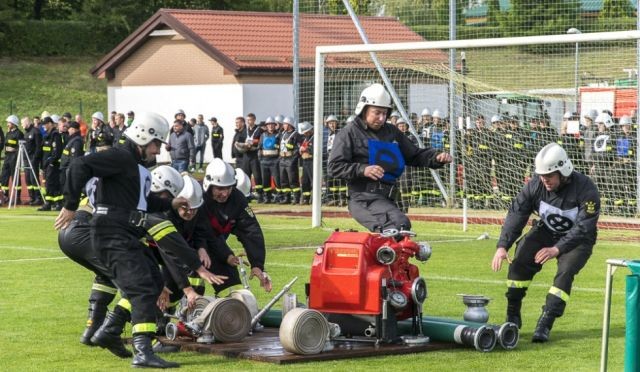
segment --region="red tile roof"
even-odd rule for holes
[[[157,29],[171,28],[192,42],[234,74],[251,71],[292,71],[293,15],[289,13],[274,13],[192,10],[161,9],[95,65],[91,72],[95,76],[101,76],[106,72],[113,69],[144,43],[148,34]],[[362,41],[349,16],[340,16],[301,14],[299,25],[300,30],[299,41],[301,67],[312,67],[315,60],[315,47],[321,45],[362,44]],[[378,43],[424,41],[422,37],[392,17],[360,17],[360,21],[371,43]],[[446,56],[439,51],[423,52],[420,57],[446,61]]]

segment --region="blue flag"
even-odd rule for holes
[[[369,161],[369,165],[376,165],[380,166],[384,169],[385,173],[381,181],[388,183],[394,183],[403,173],[405,166],[405,162],[403,156],[397,143],[382,142],[378,140],[368,139]]]

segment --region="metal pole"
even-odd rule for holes
[[[453,207],[455,196],[455,184],[457,172],[456,149],[456,143],[457,123],[454,105],[455,103],[456,88],[455,84],[456,70],[456,49],[452,47],[449,51],[450,79],[449,82],[449,109],[450,153],[453,159],[449,166],[450,170],[449,179],[449,197],[447,201],[449,207]],[[456,40],[456,0],[449,0],[449,40],[451,41]]]
[[[324,88],[323,82],[324,80],[324,61],[325,57],[316,48],[315,73],[314,96],[314,159],[321,159],[322,156],[323,130],[322,120],[323,122]],[[321,227],[321,185],[323,174],[322,166],[318,161],[313,161],[313,172],[312,215],[312,227]]]
[[[579,93],[579,44],[577,41],[575,44],[575,69],[574,73],[575,87],[575,109],[576,113],[578,111]]]
[[[299,59],[299,0],[293,0],[293,65],[292,67],[293,71],[293,115],[294,123],[298,123],[299,117],[299,96],[300,82]]]
[[[610,326],[610,312],[611,306],[612,284],[612,278],[618,266],[619,267],[627,267],[627,260],[621,259],[606,259],[607,268],[605,290],[603,324],[601,351],[600,372],[607,372],[608,354],[608,342]]]

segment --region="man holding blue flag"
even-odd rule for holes
[[[329,177],[344,179],[348,184],[349,198],[348,209],[352,216],[361,224],[371,231],[380,231],[391,228],[400,229],[411,229],[411,224],[408,218],[397,205],[396,200],[399,195],[397,180],[403,172],[405,165],[420,167],[439,168],[453,160],[449,153],[439,152],[434,149],[421,149],[412,143],[410,139],[394,126],[385,122],[392,108],[390,95],[381,84],[373,84],[362,91],[355,110],[356,118],[336,135],[332,151],[329,157],[327,169]]]

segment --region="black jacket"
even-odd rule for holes
[[[25,148],[27,153],[32,161],[40,162],[42,155],[42,135],[38,127],[32,124],[25,131]]]
[[[151,174],[144,166],[136,144],[127,138],[124,144],[109,149],[105,151],[77,158],[72,161],[67,172],[67,181],[64,187],[65,208],[69,210],[77,210],[80,195],[87,182],[93,177],[99,178],[96,190],[95,203],[112,206],[126,210],[133,211],[137,210],[151,212],[162,211],[170,208],[170,200],[164,200],[150,193]]]
[[[84,155],[84,142],[82,137],[79,132],[74,135],[70,136],[62,153],[60,164],[60,168],[64,169],[68,168],[73,158],[80,157]]]
[[[265,243],[263,233],[256,217],[243,194],[234,187],[226,203],[221,204],[212,199],[209,193],[205,193],[205,213],[216,235],[226,239],[229,234],[235,235],[244,248],[249,260],[251,267],[257,267],[264,271],[265,254]]]
[[[59,162],[62,152],[63,148],[62,143],[62,139],[57,129],[53,128],[48,132],[44,136],[42,143],[42,168],[45,169],[48,165],[58,166]]]
[[[497,246],[509,249],[520,236],[532,213],[538,214],[546,229],[558,238],[556,245],[561,254],[571,250],[581,243],[595,244],[597,236],[597,226],[600,210],[600,198],[597,188],[590,178],[578,172],[574,172],[568,177],[568,182],[554,192],[548,192],[537,175],[528,182],[513,201],[505,220]]]
[[[393,125],[385,123],[376,133],[369,128],[358,116],[355,120],[337,133],[334,141],[333,148],[329,156],[327,169],[329,177],[347,180],[349,187],[360,186],[372,180],[364,176],[364,170],[369,164],[369,158],[368,139],[391,143],[397,143],[404,158],[406,165],[422,167],[439,168],[445,165],[436,160],[438,150],[427,148],[421,149],[413,144],[411,140]]]

